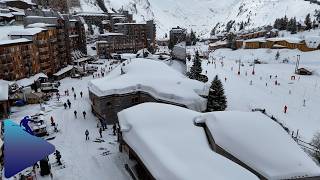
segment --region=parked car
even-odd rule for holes
[[[40,87],[41,91],[46,93],[49,92],[59,92],[58,88],[59,86],[59,84],[57,83],[42,83]]]

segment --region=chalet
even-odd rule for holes
[[[245,40],[244,43],[244,48],[247,49],[252,49],[267,48],[266,40],[263,38],[256,38],[258,39],[253,39]]]
[[[120,150],[125,155],[128,165],[138,164],[132,169],[133,174],[137,174],[143,177],[148,176],[152,176],[148,179],[247,179],[256,178],[261,180],[274,179],[318,180],[320,176],[320,169],[317,165],[301,148],[287,132],[277,123],[261,113],[255,112],[240,112],[236,111],[224,112],[201,113],[171,105],[152,103],[145,103],[122,111],[118,113],[120,128],[121,130],[119,134],[120,144]],[[243,177],[234,170],[219,163],[218,167],[213,164],[208,164],[202,168],[202,159],[207,153],[211,153],[211,158],[204,158],[206,163],[217,162],[215,158],[216,154],[223,156],[225,160],[241,167],[255,176]],[[224,169],[228,169],[228,174],[224,175],[219,178],[205,171],[208,166],[211,173],[225,173]],[[203,149],[208,143],[211,151]],[[183,171],[178,170],[183,163]],[[174,158],[167,158],[170,153]],[[200,139],[198,133],[202,134]],[[187,173],[192,169],[191,174]],[[196,155],[194,160],[192,155]]]
[[[7,6],[13,7],[26,10],[27,9],[31,9],[36,6],[36,4],[31,2],[32,1],[20,0],[7,0],[5,1]]]
[[[184,41],[186,41],[187,34],[187,30],[183,28],[180,28],[179,26],[175,28],[172,28],[169,33],[170,39],[170,44],[174,45]]]
[[[263,180],[272,179],[297,179],[301,180],[308,179],[313,179],[315,180],[320,178],[320,169],[312,159],[305,153],[288,133],[280,125],[263,114],[259,112],[254,113],[250,112],[216,112],[198,116],[195,120],[197,124],[203,123],[212,150],[238,164],[250,171],[261,179]]]
[[[186,78],[178,72],[171,69],[169,66],[162,62],[139,58],[137,59],[133,59],[129,62],[127,61],[123,63],[122,67],[118,67],[111,72],[110,76],[100,79],[92,80],[89,84],[89,94],[91,102],[92,110],[94,113],[103,123],[112,124],[117,122],[117,113],[124,109],[146,102],[158,102],[172,104],[199,111],[206,111],[206,97],[208,93],[208,88],[204,83]]]
[[[2,80],[0,80],[0,120],[5,119],[3,118],[8,118],[10,110],[9,100],[8,95],[9,97],[9,89],[8,82],[6,82]]]
[[[209,46],[209,50],[212,51],[216,50],[217,49],[223,48],[227,48],[228,43],[226,42],[228,41],[216,41],[218,42],[210,43]]]
[[[133,179],[150,180],[194,180],[235,179],[258,180],[258,177],[244,168],[221,156],[210,149],[204,130],[194,125],[194,117],[197,113],[183,108],[171,105],[167,105],[158,103],[144,103],[122,111],[118,113],[120,128],[119,139],[120,137],[120,148],[121,156],[125,162],[123,162]]]

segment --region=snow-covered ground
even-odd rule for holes
[[[61,85],[59,88],[61,95],[61,102],[65,102],[69,98],[72,104],[70,109],[65,110],[63,106],[59,105],[55,96],[54,98],[45,105],[45,119],[49,125],[51,115],[58,125],[59,132],[53,135],[56,139],[49,141],[61,152],[62,160],[67,167],[63,169],[59,169],[58,167],[53,167],[53,172],[54,180],[77,180],[100,179],[125,180],[130,179],[125,170],[123,164],[121,164],[122,160],[118,152],[118,145],[116,141],[116,137],[112,135],[112,127],[103,132],[103,140],[106,142],[100,143],[92,142],[99,137],[99,129],[97,128],[98,120],[91,112],[90,101],[88,95],[88,91],[87,87],[88,83],[92,78],[92,76],[83,78],[82,80],[68,78],[61,81]],[[14,113],[10,117],[18,123],[25,115],[34,115],[40,111],[40,105],[28,105],[20,108],[14,107],[13,109]],[[90,133],[90,141],[85,141],[85,130],[88,129]],[[75,101],[71,90],[73,86],[77,95],[77,99]],[[71,96],[64,96],[63,92],[68,89]],[[82,111],[86,111],[87,115],[86,119],[83,118]],[[37,179],[50,179],[50,177],[42,177],[38,175]],[[78,113],[78,118],[75,120],[74,113],[75,109]],[[55,162],[55,158],[53,154],[50,158],[52,163]],[[102,154],[110,150],[110,155],[104,156]],[[81,90],[84,93],[83,98],[80,97]]]
[[[279,50],[280,56],[278,61],[275,60],[275,56],[278,50],[263,49],[253,50],[248,50],[242,49],[234,51],[227,49],[220,49],[210,54],[210,61],[216,60],[216,69],[214,64],[207,64],[207,60],[203,60],[203,73],[206,73],[211,81],[215,75],[218,75],[223,82],[228,101],[228,110],[233,110],[250,111],[255,108],[265,108],[267,112],[273,115],[290,128],[291,132],[299,130],[300,137],[310,142],[314,134],[320,130],[320,114],[318,110],[320,102],[320,79],[319,75],[320,69],[320,51],[316,51],[305,53],[295,50]],[[301,60],[300,67],[305,67],[314,71],[314,76],[296,76],[296,80],[291,80],[291,76],[294,75],[295,64],[297,55],[301,55]],[[253,66],[250,65],[257,59],[268,64],[255,65],[255,75],[252,75]],[[237,75],[239,65],[236,61],[242,60],[243,65],[240,70],[241,74]],[[288,106],[288,113],[284,114],[284,105]],[[282,63],[283,59],[289,59],[289,64]],[[192,54],[195,49],[199,49],[194,47],[188,50]],[[276,81],[281,85],[275,86]],[[306,106],[303,105],[306,99]],[[189,63],[189,69],[191,64]]]

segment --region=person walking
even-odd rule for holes
[[[86,113],[87,112],[83,111],[83,116],[85,120],[86,118]]]
[[[89,131],[87,130],[85,131],[86,141],[89,140]]]
[[[72,87],[72,92],[74,92],[74,87]]]
[[[50,119],[51,121],[51,126],[55,126],[55,123],[53,118],[52,115]]]
[[[74,113],[76,120],[77,118],[77,111],[75,109]]]
[[[83,96],[83,92],[81,90],[80,95],[82,99]]]
[[[114,124],[113,127],[113,135],[116,136],[117,128],[116,124]]]
[[[69,99],[68,98],[67,103],[69,107],[70,110],[71,108],[71,103]]]
[[[64,103],[64,107],[66,110],[68,106],[67,103]]]
[[[286,114],[288,110],[288,108],[285,104],[284,109],[284,113]]]
[[[76,100],[76,93],[74,93],[74,100]]]
[[[100,138],[102,138],[102,131],[103,131],[101,127],[99,129]]]

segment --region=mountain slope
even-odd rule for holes
[[[219,22],[222,24],[226,24],[229,20],[235,20],[237,24],[242,21],[247,21],[250,17],[250,24],[248,28],[272,24],[276,18],[282,17],[286,15],[290,17],[296,16],[298,20],[303,20],[308,13],[313,14],[315,9],[320,9],[320,5],[312,4],[303,0],[222,0],[224,1],[218,0],[104,0],[106,6],[109,10],[113,9],[117,10],[121,8],[128,10],[133,13],[136,20],[141,21],[153,19],[157,22],[158,34],[161,36],[171,28],[178,25],[190,29],[196,30],[199,34],[208,35],[212,28]],[[82,8],[83,11],[90,11],[85,6],[92,6],[96,0],[80,0],[83,7]],[[219,28],[224,29],[223,25]],[[85,2],[90,2],[89,5]]]

